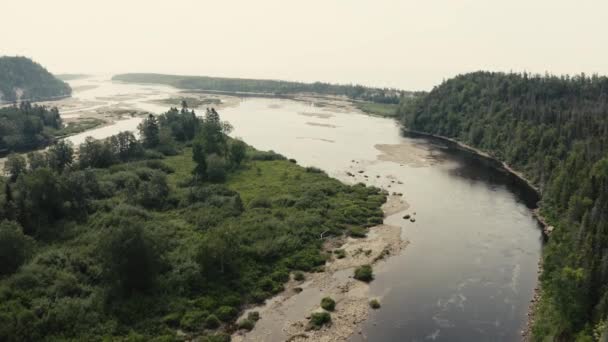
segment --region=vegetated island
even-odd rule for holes
[[[48,100],[71,96],[71,89],[68,84],[54,76],[39,64],[26,57],[12,57],[4,56],[0,58],[0,104],[17,102],[21,101]]]
[[[458,76],[439,85],[426,95],[402,104],[399,110],[406,128],[457,140],[485,152],[520,172],[541,191],[540,211],[551,236],[543,251],[540,297],[531,318],[532,329],[530,339],[537,341],[546,340],[594,340],[600,336],[608,336],[606,321],[608,314],[608,205],[608,78],[595,75],[562,76],[478,72]]]
[[[146,118],[140,126],[141,140],[128,131],[103,140],[88,139],[76,149],[63,139],[44,152],[33,152],[25,158],[14,154],[5,165],[6,178],[0,180],[0,341],[55,340],[173,341],[196,338],[202,341],[228,341],[231,333],[240,327],[234,321],[244,307],[261,302],[282,290],[291,273],[297,271],[321,271],[330,254],[321,249],[326,237],[341,236],[353,230],[382,223],[383,214],[380,208],[386,197],[379,189],[362,185],[345,185],[313,167],[304,168],[276,153],[258,151],[226,135],[232,128],[211,108],[203,118],[197,117],[193,111],[186,107]],[[260,317],[252,314],[244,328],[250,327]]]
[[[390,88],[377,88],[358,85],[342,85],[319,82],[309,83],[274,80],[231,78],[200,76],[187,76],[144,73],[132,73],[128,74],[121,74],[113,76],[112,80],[126,82],[164,84],[190,91],[201,91],[218,92],[226,94],[238,94],[246,96],[291,96],[304,93],[331,96],[343,96],[351,100],[356,107],[367,113],[385,116],[395,116],[400,102],[414,97],[422,93],[406,91]]]

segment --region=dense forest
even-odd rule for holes
[[[542,299],[537,311],[533,331],[533,340],[582,341],[596,341],[606,329],[608,310],[608,78],[604,77],[580,75],[572,77],[562,76],[478,72],[455,77],[434,88],[430,93],[415,100],[403,103],[399,110],[407,129],[453,138],[487,152],[525,174],[542,191],[541,212],[555,228],[543,252]]]
[[[14,102],[22,100],[31,100],[48,99],[69,96],[71,95],[71,89],[69,85],[55,77],[39,64],[25,57],[6,57],[0,57],[0,103],[5,102]]]
[[[285,95],[299,93],[312,93],[330,95],[346,96],[350,99],[368,101],[377,103],[398,104],[402,96],[412,97],[413,93],[395,89],[366,87],[361,85],[342,85],[318,82],[308,83],[272,80],[209,77],[205,76],[183,76],[158,74],[134,73],[116,75],[111,79],[119,81],[141,83],[167,84],[181,89],[217,91],[227,92],[268,93],[276,95]]]
[[[62,128],[62,121],[57,108],[49,108],[42,106],[32,105],[28,102],[21,102],[18,107],[16,105],[0,108],[0,157],[4,156],[12,152],[20,152],[32,150],[45,147],[54,141],[54,137]]]
[[[241,141],[227,137],[231,127],[211,108],[200,118],[184,104],[181,109],[174,108],[159,116],[149,116],[141,123],[139,140],[131,132],[123,132],[104,140],[88,139],[77,148],[62,139],[44,152],[31,152],[26,157],[12,154],[4,166],[6,177],[0,180],[0,341],[70,340],[103,341],[178,341],[196,338],[201,341],[228,341],[230,333],[238,329],[250,329],[258,317],[254,314],[236,323],[239,312],[248,305],[261,302],[280,291],[295,271],[322,272],[324,264],[333,253],[321,249],[325,237],[360,234],[362,229],[382,222],[381,204],[385,201],[385,193],[362,184],[347,186],[312,167],[304,168],[276,153],[256,151]]]

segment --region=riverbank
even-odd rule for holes
[[[374,265],[389,256],[398,254],[409,242],[401,239],[401,227],[383,224],[370,228],[365,238],[354,238],[350,237],[330,240],[325,243],[324,250],[329,253],[336,250],[343,250],[346,257],[338,258],[334,252],[332,259],[326,264],[323,272],[305,274],[306,280],[298,282],[292,279],[286,286],[284,291],[268,301],[265,305],[247,310],[243,313],[242,318],[252,311],[259,311],[261,318],[251,332],[237,331],[232,337],[235,342],[254,341],[345,341],[354,334],[362,332],[358,326],[368,318],[370,310],[369,303],[371,299],[368,283],[353,279],[354,268],[367,264]],[[307,330],[308,318],[312,312],[321,311],[320,302],[323,297],[330,297],[336,301],[336,309],[331,313],[332,321],[330,325],[318,330]],[[410,207],[399,195],[390,195],[382,208],[386,216],[398,215]],[[376,298],[381,302],[381,298]]]

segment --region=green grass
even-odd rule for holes
[[[390,104],[367,102],[354,102],[355,106],[362,111],[369,114],[387,117],[397,117],[397,112],[399,105],[397,104]]]
[[[182,101],[185,100],[190,108],[195,108],[206,105],[211,106],[215,105],[216,106],[221,104],[221,100],[217,98],[206,98],[200,99],[202,98],[188,97],[174,97],[166,99],[160,101],[161,103],[179,107],[181,107]]]
[[[324,237],[348,234],[350,228],[367,226],[383,216],[380,208],[386,197],[380,190],[362,185],[348,186],[314,169],[302,167],[286,159],[270,160],[272,155],[249,149],[248,158],[238,169],[230,171],[223,184],[192,183],[193,164],[191,148],[184,147],[180,154],[159,160],[169,168],[158,166],[159,161],[135,161],[92,171],[107,195],[92,200],[89,216],[80,221],[68,221],[58,224],[63,233],[48,241],[39,240],[36,252],[28,263],[11,276],[0,279],[0,339],[11,335],[14,340],[39,340],[45,338],[98,341],[123,339],[127,336],[141,336],[141,340],[148,340],[152,337],[175,338],[176,328],[186,331],[190,337],[200,337],[219,332],[229,332],[242,308],[261,302],[282,290],[291,273],[316,271],[321,268],[329,256],[322,248]],[[123,298],[115,294],[103,275],[99,252],[99,242],[120,219],[131,219],[134,226],[140,226],[162,251],[162,267],[152,287],[145,292],[138,292]],[[143,209],[137,200],[138,192],[146,182],[145,173],[164,172],[169,190],[165,203],[159,207]],[[120,183],[125,175],[139,181],[139,186],[128,188]],[[331,317],[323,315],[314,320],[316,327],[329,323]],[[53,322],[35,314],[41,307],[52,316]],[[234,213],[235,197],[243,200],[240,212]],[[216,258],[217,253],[228,253],[225,259]],[[226,263],[226,271],[217,266],[222,260]],[[211,258],[211,263],[201,263],[201,258]],[[248,329],[253,325],[246,321],[242,329]],[[201,193],[200,197],[192,198],[194,193]],[[25,317],[21,321],[10,317]]]
[[[56,131],[55,136],[58,137],[64,137],[80,133],[100,126],[106,123],[106,121],[101,119],[95,118],[83,118],[73,122],[69,122],[66,126],[61,129]]]

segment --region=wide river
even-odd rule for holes
[[[403,135],[396,120],[363,115],[354,109],[321,102],[263,98],[245,98],[219,111],[220,115],[234,126],[233,135],[262,150],[273,150],[295,159],[302,165],[313,165],[346,182],[360,181],[404,194],[405,199],[411,206],[408,212],[416,212],[416,223],[403,220],[400,213],[387,218],[386,223],[402,227],[402,237],[411,243],[400,253],[375,267],[376,280],[371,283],[371,294],[381,298],[382,308],[372,312],[361,332],[352,337],[352,341],[518,341],[526,320],[526,313],[537,282],[537,265],[541,250],[541,232],[530,210],[536,200],[535,196],[506,172],[475,156],[443,142]],[[168,97],[177,91],[169,87],[112,83],[103,77],[70,82],[72,86],[84,89],[75,91],[74,98],[89,101],[100,101],[107,105],[133,107],[159,113],[168,108],[149,101]],[[69,138],[77,144],[89,135],[100,138],[125,130],[134,130],[141,119],[133,118]],[[363,177],[358,170],[364,170],[369,179]],[[348,176],[346,172],[357,174],[355,178]],[[388,156],[381,151],[391,151]]]

